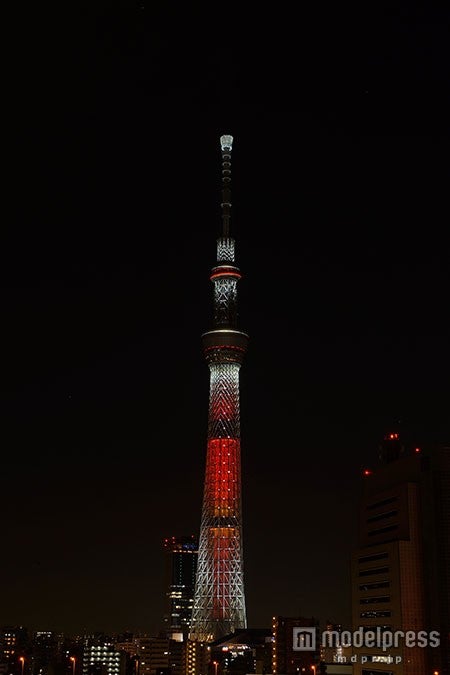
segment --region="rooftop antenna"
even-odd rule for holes
[[[222,237],[227,239],[230,235],[231,205],[231,155],[233,139],[233,136],[229,135],[222,135],[220,139],[222,159],[222,200],[221,204],[222,212]]]

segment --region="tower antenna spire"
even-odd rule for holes
[[[231,155],[233,139],[233,136],[229,135],[222,135],[220,139],[222,159],[222,200],[221,204],[222,212],[222,236],[227,239],[230,235],[231,205]]]

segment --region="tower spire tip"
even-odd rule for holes
[[[229,135],[222,135],[220,138],[220,142],[222,151],[227,151],[225,150],[231,151],[232,147],[233,140],[233,136]]]

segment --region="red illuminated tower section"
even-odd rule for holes
[[[243,572],[240,423],[239,400],[239,372],[247,346],[248,336],[237,329],[237,283],[241,275],[235,263],[235,245],[230,233],[231,199],[231,164],[232,136],[225,135],[220,138],[222,157],[222,233],[217,242],[217,263],[210,276],[214,286],[214,328],[202,335],[204,354],[210,370],[210,391],[206,467],[196,582],[190,634],[191,639],[210,641],[246,627],[246,616]]]

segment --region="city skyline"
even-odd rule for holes
[[[242,473],[246,480],[243,507],[246,595],[249,627],[268,626],[273,615],[318,617],[347,625],[351,622],[350,561],[357,535],[357,508],[363,469],[376,464],[379,439],[400,419],[404,433],[421,443],[450,441],[448,267],[448,89],[443,65],[448,48],[434,10],[405,10],[399,14],[358,10],[365,42],[336,13],[321,22],[311,8],[309,38],[303,24],[301,46],[283,16],[257,18],[258,31],[247,21],[233,23],[233,45],[216,44],[216,26],[203,33],[195,16],[160,14],[155,36],[144,22],[141,11],[75,13],[60,34],[50,34],[42,15],[38,19],[42,41],[25,22],[27,64],[17,61],[10,99],[9,196],[14,217],[5,224],[2,268],[3,336],[2,418],[4,538],[0,575],[0,623],[79,631],[157,630],[164,612],[163,538],[199,533],[208,387],[200,340],[211,316],[210,272],[220,220],[217,138],[223,133],[234,134],[234,223],[242,271],[240,306],[251,341],[241,381]]]

